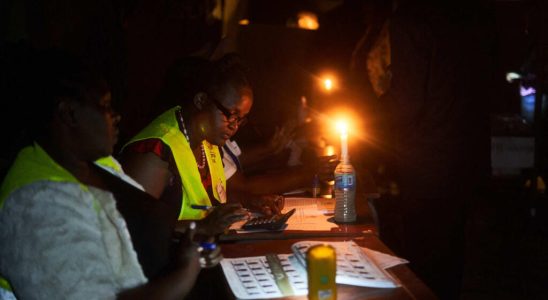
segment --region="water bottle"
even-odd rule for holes
[[[320,188],[321,190],[320,184],[320,180],[318,174],[315,174],[313,178],[312,189],[312,197],[315,198],[319,197],[320,195]]]
[[[348,159],[343,159],[337,166],[334,173],[335,181],[334,185],[336,202],[335,203],[335,221],[339,223],[353,222],[356,221],[355,196],[356,190],[356,176],[355,171]]]

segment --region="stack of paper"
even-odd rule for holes
[[[293,254],[283,254],[277,255],[287,278],[289,282],[291,293],[283,293],[282,290],[287,291],[286,287],[280,290],[265,256],[249,257],[222,260],[221,265],[230,287],[237,299],[263,299],[297,295],[306,295],[308,291],[307,277],[304,256],[308,248],[317,244],[328,244],[336,248],[337,258],[337,268],[336,283],[370,287],[389,288],[398,287],[399,283],[386,272],[382,266],[386,268],[407,262],[406,260],[358,246],[353,241],[347,242],[332,242],[302,241],[292,245]]]

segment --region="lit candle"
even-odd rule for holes
[[[341,134],[340,136],[341,142],[341,156],[340,160],[344,162],[348,162],[348,131],[346,122],[342,121],[337,124],[337,126]]]

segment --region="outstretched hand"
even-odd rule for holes
[[[243,208],[240,204],[233,203],[231,204],[224,204],[211,208],[207,216],[203,219],[198,222],[198,233],[209,236],[214,236],[218,234],[223,233],[229,226],[235,222],[245,219],[249,217],[249,212]]]
[[[276,127],[274,134],[268,143],[268,146],[272,154],[277,154],[287,147],[288,143],[295,137],[296,122],[289,121],[285,123],[280,127]]]
[[[267,216],[273,215],[280,214],[284,206],[285,200],[284,196],[280,195],[271,194],[267,195],[262,195],[251,198],[246,202],[245,207],[253,211],[261,213]]]

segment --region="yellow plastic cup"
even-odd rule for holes
[[[306,258],[307,262],[308,292],[308,300],[337,300],[337,290],[335,278],[336,278],[336,253],[334,248],[328,245],[316,245],[308,249]]]

